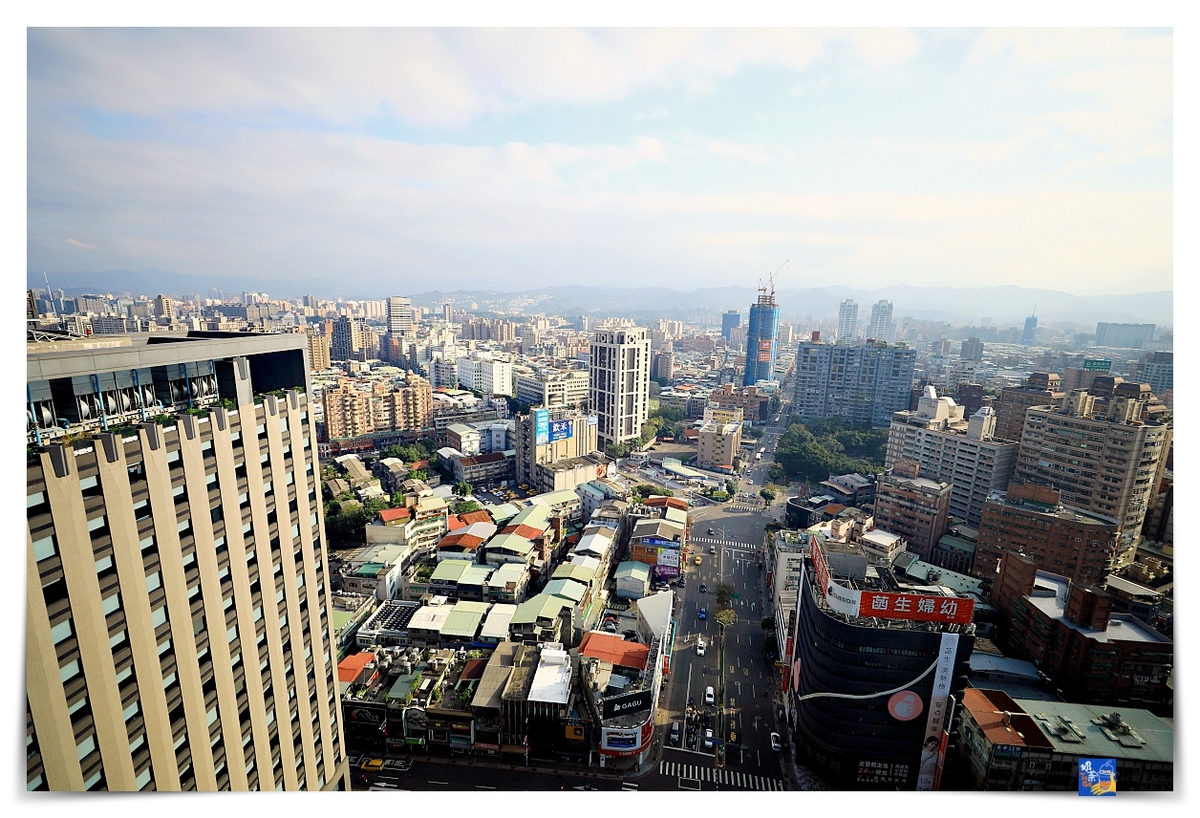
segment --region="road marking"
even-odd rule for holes
[[[445,786],[449,786],[449,782],[444,781],[440,781],[428,780],[427,784],[428,783],[432,784]]]
[[[622,789],[624,791],[637,791],[639,786],[635,783],[626,781],[627,782],[623,782]]]
[[[495,790],[497,787],[487,785],[477,784],[474,786],[477,788],[489,790]]]

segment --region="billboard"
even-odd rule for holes
[[[606,720],[621,715],[632,713],[650,711],[652,704],[652,690],[644,690],[639,692],[602,700],[602,718]]]
[[[1111,359],[1089,359],[1084,361],[1083,366],[1084,371],[1100,371],[1107,372],[1111,370],[1112,363]]]
[[[548,423],[548,437],[549,443],[572,438],[572,424],[570,420],[555,420]]]
[[[533,410],[534,429],[535,435],[535,445],[546,445],[549,441],[549,414],[548,410],[542,409]]]
[[[921,752],[921,758],[916,789],[922,791],[934,789],[942,745],[942,734],[947,725],[947,712],[955,657],[957,652],[959,636],[957,633],[942,633],[940,646],[935,670],[927,722]]]
[[[864,590],[860,592],[859,616],[937,622],[952,624],[969,624],[972,620],[974,600],[963,598],[903,593],[893,593]]]
[[[587,418],[587,422],[588,426],[598,426],[598,415],[589,415]]]
[[[665,548],[660,550],[657,556],[657,565],[668,567],[678,568],[680,563],[680,550],[671,548]]]
[[[759,346],[757,358],[759,362],[770,362],[771,350],[772,341],[769,339],[764,339],[759,341]]]

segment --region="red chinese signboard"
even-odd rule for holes
[[[827,595],[830,582],[830,576],[824,558],[823,552],[814,541],[811,548],[811,557],[814,570],[823,596]]]
[[[859,616],[959,624],[968,624],[972,621],[974,601],[968,598],[881,592],[861,590]]]

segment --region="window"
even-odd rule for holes
[[[72,621],[68,618],[51,628],[51,633],[53,644],[58,645],[73,634]]]
[[[102,609],[105,615],[111,614],[121,606],[120,596],[119,591],[103,599],[102,604]]]
[[[90,753],[95,749],[95,740],[93,735],[90,735],[77,744],[77,758],[81,761]]]
[[[40,561],[56,555],[57,553],[56,537],[52,534],[33,542],[33,550],[35,561]]]
[[[166,621],[166,616],[165,605],[152,610],[152,614],[151,618],[152,622],[152,627],[156,628],[165,623]]]
[[[162,586],[160,572],[157,571],[152,574],[145,577],[146,587],[148,593],[153,591]]]

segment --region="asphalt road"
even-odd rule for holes
[[[778,730],[773,699],[774,666],[766,659],[761,621],[772,613],[763,607],[766,597],[765,568],[759,566],[763,553],[764,526],[774,518],[782,497],[768,510],[756,495],[771,464],[770,455],[783,429],[770,427],[757,448],[767,448],[763,458],[739,478],[740,491],[756,496],[745,501],[698,508],[691,512],[692,532],[684,589],[675,589],[681,600],[676,609],[679,626],[668,694],[660,708],[661,739],[664,744],[659,764],[651,772],[634,779],[642,790],[776,790],[785,788],[780,754],[771,748],[770,733]],[[718,767],[715,749],[705,749],[700,739],[693,745],[670,746],[667,738],[671,722],[680,721],[682,731],[689,695],[700,710],[711,712],[715,739],[728,741],[730,729],[737,733],[736,746],[727,746],[724,767]],[[720,581],[732,583],[736,597],[732,604],[738,619],[724,631],[724,657],[721,661],[722,630],[713,617],[716,607],[715,584]],[[725,687],[724,709],[704,706],[706,687],[719,691],[723,679]],[[706,644],[705,656],[698,655],[697,642],[702,637]],[[698,619],[699,608],[706,608],[706,620]],[[695,554],[701,555],[701,566],[694,565]],[[708,587],[704,594],[698,589],[702,582]]]

